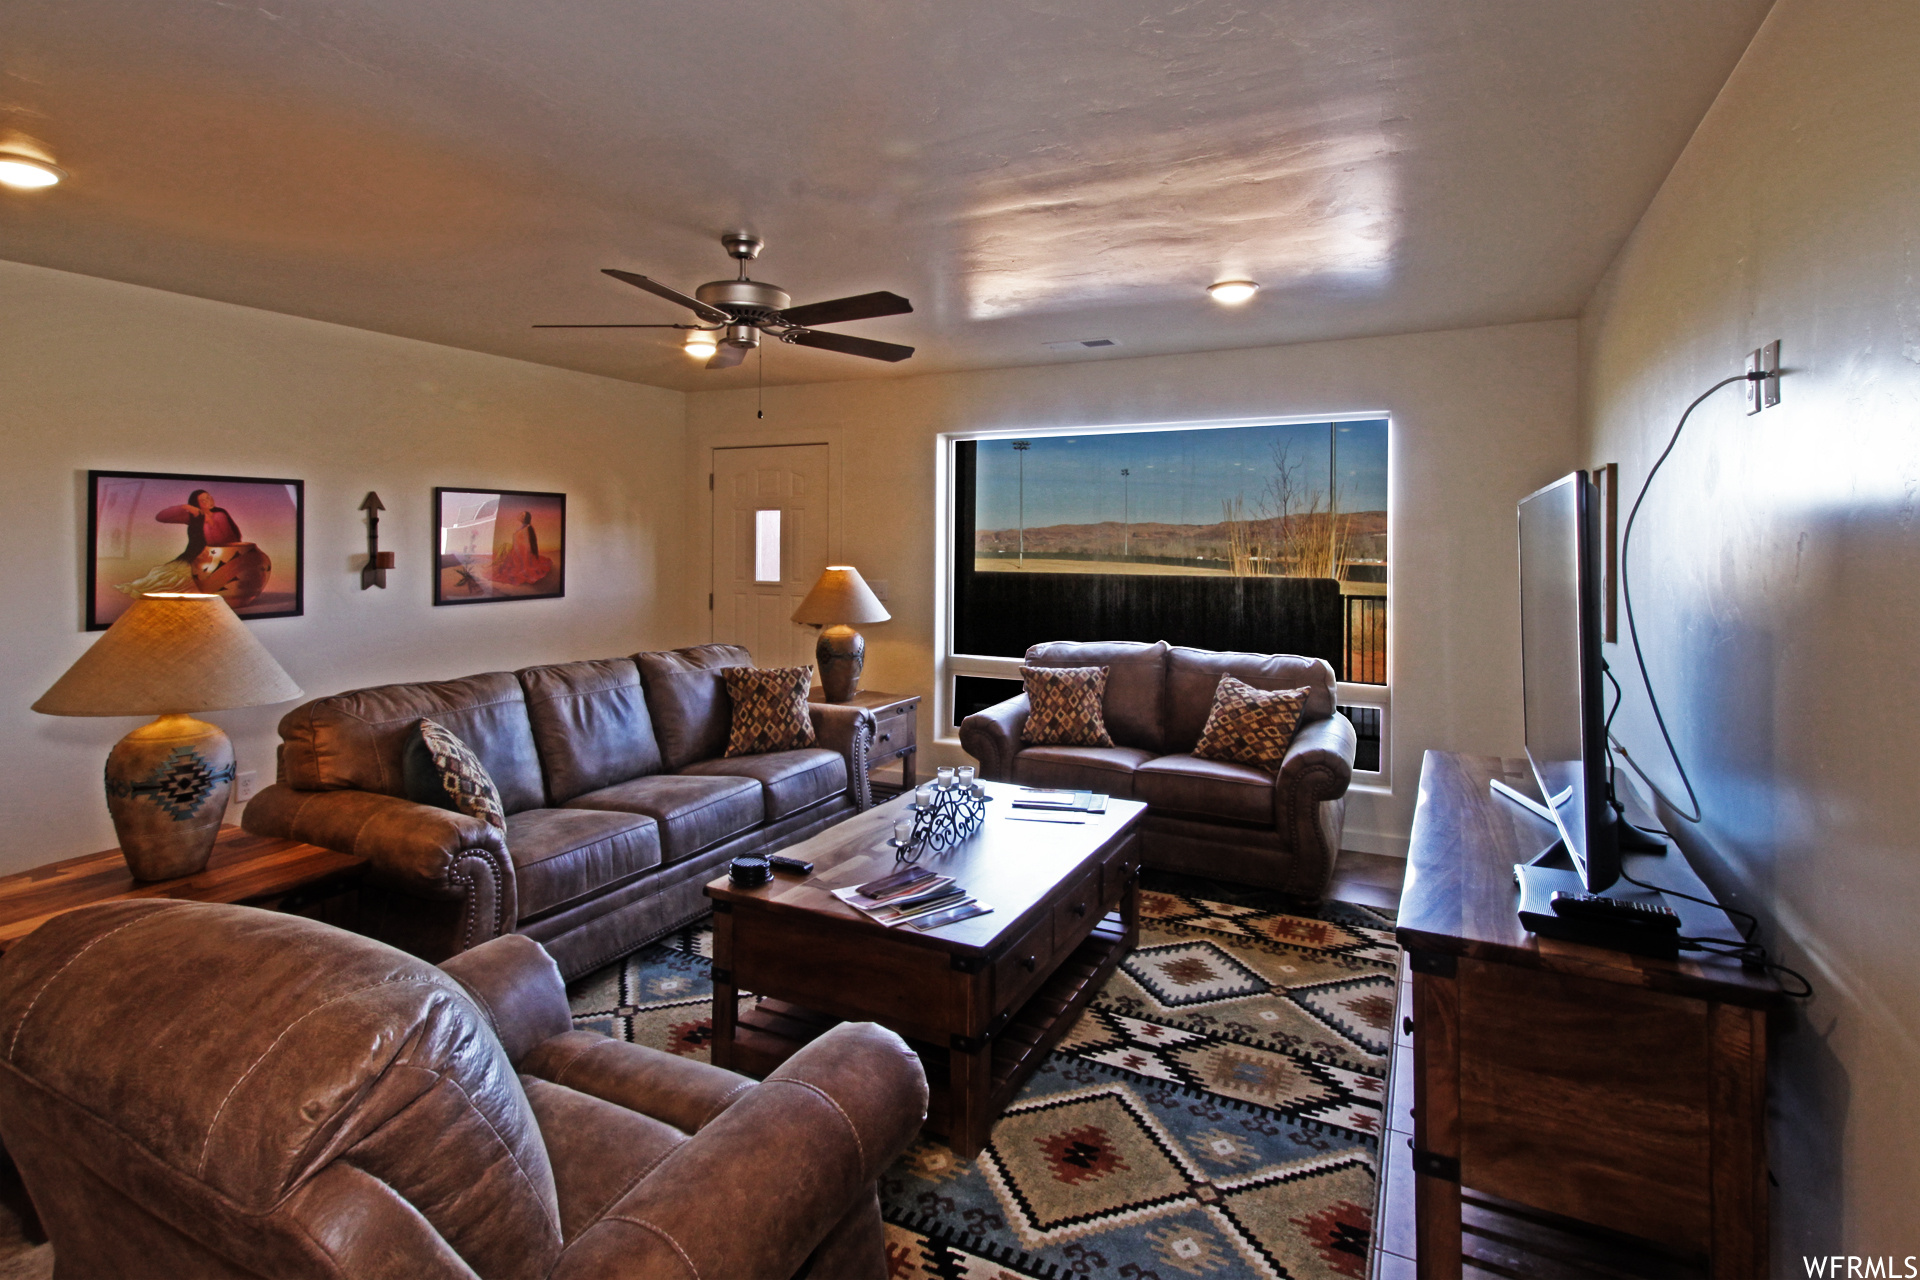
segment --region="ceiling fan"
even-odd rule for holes
[[[787,343],[891,362],[903,360],[914,354],[913,347],[815,330],[816,326],[911,312],[910,301],[891,292],[881,291],[791,308],[789,294],[773,285],[748,279],[745,265],[759,254],[764,241],[746,232],[732,232],[719,237],[727,252],[740,263],[737,279],[702,283],[691,297],[648,277],[617,269],[604,269],[602,273],[690,309],[704,324],[543,324],[534,328],[666,328],[689,331],[688,350],[693,353],[708,345],[714,349],[704,365],[708,370],[738,366],[765,335]]]

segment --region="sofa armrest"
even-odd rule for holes
[[[960,737],[963,749],[979,762],[979,774],[985,780],[1006,782],[1012,780],[1014,758],[1020,750],[1022,729],[1030,711],[1028,696],[1024,693],[966,717],[961,726]]]
[[[818,747],[838,752],[846,759],[849,778],[847,791],[859,812],[871,807],[870,769],[869,760],[874,729],[872,714],[864,708],[847,704],[809,703],[809,711]]]
[[[1291,836],[1295,854],[1285,891],[1303,898],[1316,899],[1323,897],[1338,855],[1344,816],[1344,799],[1351,782],[1357,739],[1352,724],[1337,710],[1332,716],[1304,724],[1295,735],[1276,775],[1275,809],[1279,831]]]
[[[762,1280],[787,1280],[913,1138],[925,1116],[928,1089],[920,1062],[897,1035],[870,1023],[846,1023],[812,1042],[670,1154],[568,1246],[551,1274],[554,1280],[619,1280],[675,1276]],[[883,1274],[884,1257],[875,1257],[876,1274]]]
[[[460,982],[474,998],[490,1022],[509,1059],[518,1068],[533,1050],[552,1038],[570,1033],[572,1021],[563,978],[555,962],[539,942],[520,934],[506,934],[459,953],[442,962],[439,967]]]
[[[278,782],[262,790],[246,805],[241,822],[246,831],[314,844],[367,858],[370,882],[415,897],[459,904],[462,908],[450,951],[457,951],[511,931],[518,919],[515,874],[500,830],[467,815],[382,794],[357,790],[305,791]]]

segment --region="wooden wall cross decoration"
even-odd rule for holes
[[[387,585],[386,574],[395,564],[394,553],[380,551],[378,547],[378,532],[379,512],[385,509],[376,492],[370,491],[361,505],[361,509],[367,513],[368,551],[367,563],[361,573],[361,586],[363,591],[376,585],[384,590]]]

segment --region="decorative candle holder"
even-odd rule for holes
[[[933,789],[929,802],[908,806],[912,817],[911,835],[903,840],[897,836],[888,842],[896,849],[896,861],[912,863],[927,851],[943,852],[956,846],[977,831],[984,819],[986,805],[991,798],[980,788],[949,787]]]

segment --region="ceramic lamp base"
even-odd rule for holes
[[[850,626],[839,624],[826,627],[821,631],[816,647],[817,665],[825,698],[829,703],[843,703],[851,700],[857,691],[864,664],[865,641],[861,635]]]
[[[206,867],[225,815],[234,775],[234,757],[230,740],[220,728],[185,715],[165,715],[123,737],[108,756],[105,779],[108,805],[122,852],[136,880],[160,880],[195,874]]]

